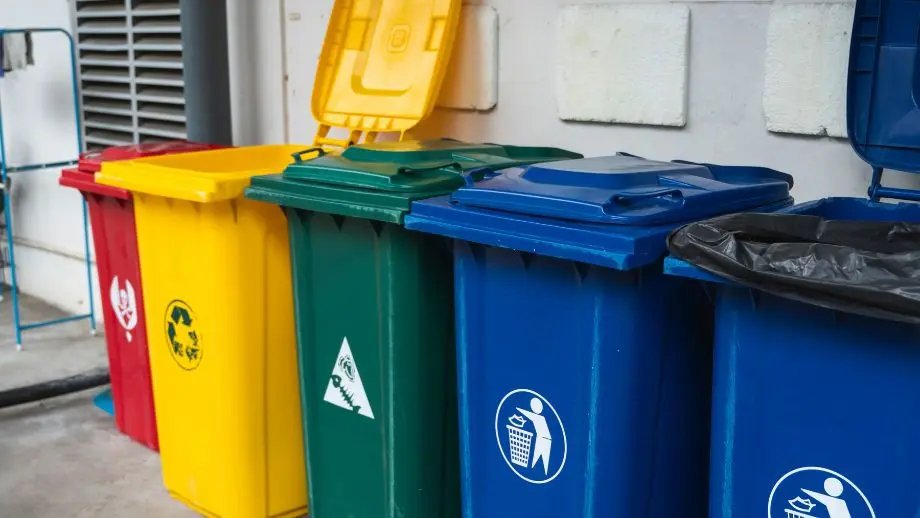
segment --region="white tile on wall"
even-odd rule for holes
[[[441,107],[468,110],[488,111],[496,106],[498,98],[498,85],[499,17],[495,8],[488,6],[464,5],[459,29],[454,46],[452,58],[441,91],[437,105]]]
[[[562,120],[683,127],[687,121],[687,97],[690,17],[689,6],[677,4],[630,5],[614,4],[610,5],[582,5],[563,7],[559,14],[555,64],[557,110]]]
[[[767,130],[774,132],[846,137],[845,111],[846,107],[846,81],[850,34],[852,29],[854,3],[802,3],[796,4],[776,4],[771,10],[767,32],[763,103]]]

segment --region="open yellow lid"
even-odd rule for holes
[[[373,142],[379,132],[399,132],[400,136],[430,114],[436,101],[448,65],[461,11],[461,0],[336,0],[333,8],[317,70],[312,98],[312,112],[319,125],[314,145],[347,147],[360,141],[362,133],[366,133],[365,142]],[[342,127],[350,132],[347,140],[329,138],[331,127]]]

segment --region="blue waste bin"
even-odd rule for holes
[[[710,517],[825,518],[920,517],[920,391],[920,325],[867,317],[801,302],[738,286],[679,260],[669,257],[664,265],[669,274],[711,281],[716,303],[716,316],[710,497]],[[912,1],[857,1],[849,66],[847,122],[850,140],[858,155],[870,164],[874,170],[869,199],[829,198],[799,205],[780,212],[817,216],[827,219],[920,223],[920,205],[913,203],[881,203],[880,198],[920,201],[920,191],[881,186],[882,170],[888,168],[920,174],[920,110],[916,103],[920,73],[917,35],[920,3]]]
[[[706,515],[712,311],[700,282],[664,277],[661,266],[667,233],[680,223],[723,213],[758,208],[766,211],[791,205],[789,176],[772,170],[658,162],[622,155],[544,164],[488,172],[451,195],[414,203],[405,223],[408,228],[454,238],[454,246],[463,511],[465,517],[606,517],[691,518]]]

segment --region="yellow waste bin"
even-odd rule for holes
[[[171,495],[206,516],[251,518],[301,516],[308,508],[293,310],[289,245],[286,219],[278,206],[244,199],[242,193],[251,176],[281,171],[293,160],[291,154],[309,146],[274,145],[228,149],[105,163],[96,182],[130,190],[134,196],[139,252],[164,483]]]

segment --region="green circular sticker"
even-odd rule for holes
[[[186,370],[194,370],[201,364],[203,354],[201,333],[197,330],[197,321],[194,312],[186,302],[177,299],[168,304],[165,316],[165,330],[170,353],[179,366]]]

